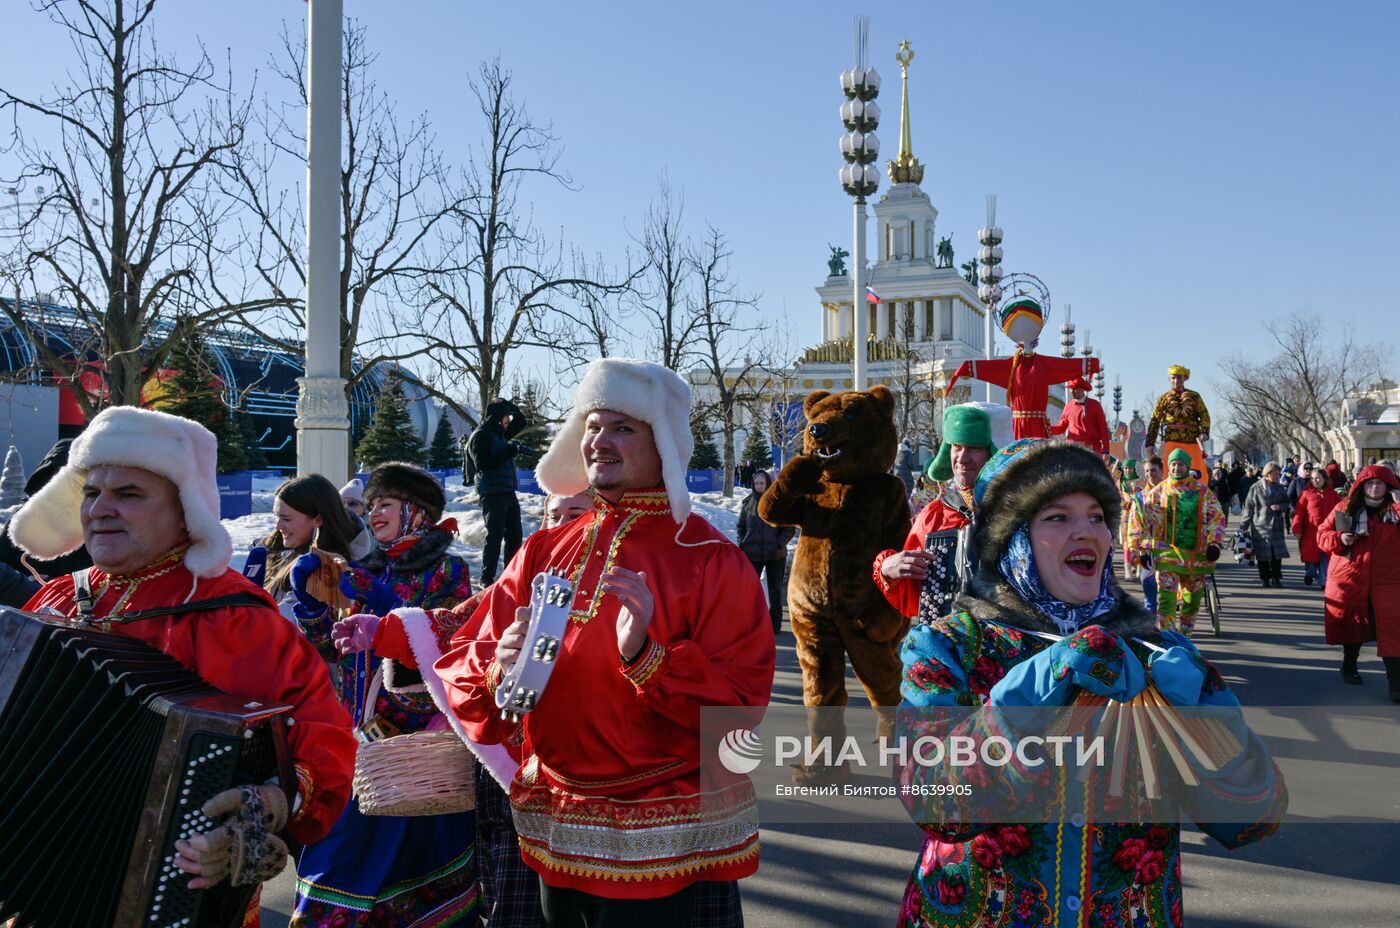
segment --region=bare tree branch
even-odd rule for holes
[[[76,311],[78,327],[92,332],[93,364],[84,353],[56,352],[45,344],[43,309],[8,305],[6,314],[37,347],[54,380],[67,383],[84,374],[98,376],[100,388],[74,390],[89,417],[105,404],[140,404],[143,386],[168,357],[177,313],[204,324],[226,312],[208,282],[218,250],[201,246],[201,236],[218,235],[224,207],[211,180],[219,163],[242,139],[248,105],[237,103],[228,87],[215,82],[215,67],[202,49],[193,65],[181,65],[159,52],[154,31],[155,0],[51,0],[37,7],[71,38],[77,61],[68,86],[56,87],[46,99],[30,99],[0,88],[0,111],[13,119],[12,149],[24,163],[12,186],[45,190],[30,215],[21,218],[18,255],[25,277],[37,285],[47,284]],[[32,121],[45,122],[58,139],[57,148],[34,142],[24,133]],[[215,119],[220,99],[227,110],[227,119]]]

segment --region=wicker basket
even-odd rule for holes
[[[471,752],[454,731],[427,731],[392,737],[359,745],[352,788],[361,812],[367,815],[419,816],[469,811],[475,808],[474,774]]]

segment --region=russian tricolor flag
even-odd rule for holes
[[[882,300],[876,292],[871,286],[867,286],[866,291],[866,298],[869,303],[876,304],[882,304]]]

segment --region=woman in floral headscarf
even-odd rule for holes
[[[1217,706],[1245,749],[1217,773],[1202,773],[1200,827],[1230,848],[1272,834],[1287,802],[1283,783],[1263,744],[1247,730],[1229,687],[1180,633],[1158,631],[1154,617],[1113,580],[1112,543],[1121,510],[1120,490],[1094,452],[1069,442],[1019,440],[989,460],[975,484],[981,518],[973,540],[979,571],[948,617],[936,624],[912,628],[903,645],[901,735],[930,724],[935,713],[914,710],[965,707],[1062,707],[1083,690],[1126,703],[1152,682],[1178,705]],[[1050,812],[1049,818],[1021,817],[1022,825],[938,813],[937,807],[910,805],[927,837],[905,893],[900,926],[1174,926],[1183,925],[1178,819],[1125,823],[1085,819],[1091,809],[1082,784],[1068,789],[1062,772],[1058,793],[1027,793],[1032,803]],[[947,768],[908,765],[901,774],[904,783],[922,786],[922,774],[947,782]]]
[[[354,798],[328,837],[304,849],[297,862],[298,882],[293,928],[438,926],[475,924],[480,903],[474,847],[475,820],[472,812],[414,817],[364,816]],[[370,528],[380,546],[342,574],[341,589],[356,613],[382,616],[401,606],[448,609],[472,595],[467,563],[449,550],[455,539],[455,521],[440,521],[446,501],[441,485],[425,470],[405,463],[386,463],[373,470],[365,490]],[[446,726],[417,672],[365,649],[338,659],[339,690],[357,728],[374,738]],[[330,636],[334,610],[325,609],[318,617],[300,618],[310,640],[332,654]],[[299,559],[292,572],[313,573],[320,565],[313,553]]]

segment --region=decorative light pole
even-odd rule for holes
[[[1003,232],[996,224],[996,194],[986,196],[986,209],[987,225],[978,231],[978,239],[981,246],[977,255],[980,265],[978,276],[980,282],[978,293],[986,308],[984,357],[991,360],[994,356],[995,312],[1003,294],[1001,283],[1005,271],[1000,267],[1004,253],[1000,245],[1004,238]],[[990,403],[992,397],[992,385],[988,382],[985,386],[985,400]]]
[[[298,379],[300,390],[296,406],[298,475],[321,473],[337,485],[347,480],[349,465],[349,423],[344,380],[340,375],[341,319],[338,284],[340,232],[340,196],[341,138],[340,97],[342,25],[342,0],[310,0],[308,7],[308,118],[307,151],[308,171],[306,232],[307,246],[305,376]]]
[[[1095,395],[1097,400],[1102,404],[1105,394],[1105,376],[1101,367],[1099,371],[1095,373],[1093,378],[1095,389]],[[1102,365],[1102,359],[1100,361]]]
[[[865,390],[869,321],[865,291],[866,197],[875,193],[879,185],[879,171],[873,166],[879,154],[879,143],[874,131],[879,125],[880,110],[875,102],[880,86],[879,74],[867,66],[869,17],[857,17],[855,24],[855,62],[853,68],[841,73],[840,82],[846,99],[840,109],[841,122],[847,131],[840,139],[840,150],[846,163],[839,175],[843,190],[854,198],[853,295],[853,389]]]
[[[1122,393],[1121,378],[1116,375],[1115,380],[1115,386],[1113,390],[1113,407],[1115,415],[1115,430],[1121,423]]]
[[[1071,305],[1066,303],[1066,322],[1060,326],[1061,357],[1068,359],[1073,358],[1075,354],[1075,334],[1076,328],[1071,321]]]

